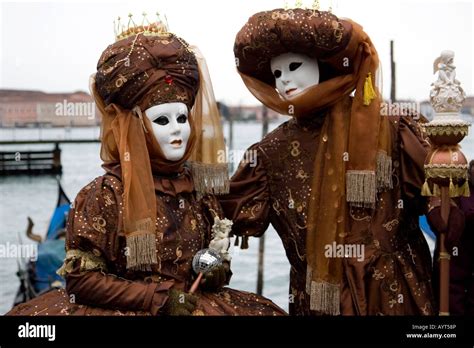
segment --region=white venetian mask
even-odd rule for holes
[[[151,122],[154,134],[166,159],[173,161],[178,161],[184,156],[188,140],[190,136],[191,130],[190,124],[188,118],[188,111],[187,106],[183,103],[176,102],[157,105],[149,108],[145,111],[146,116]]]
[[[275,78],[276,87],[282,97],[288,99],[310,87],[318,84],[320,79],[319,66],[317,60],[306,55],[293,53],[289,52],[272,58],[271,63],[271,70]]]

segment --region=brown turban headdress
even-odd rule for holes
[[[308,268],[307,273],[306,290],[311,299],[311,309],[326,314],[340,314],[340,289],[342,281],[342,260],[335,258],[329,259],[325,257],[325,247],[334,243],[343,244],[350,227],[348,210],[349,206],[375,208],[377,192],[391,188],[391,144],[388,120],[380,115],[381,96],[374,83],[379,62],[377,53],[369,37],[356,22],[346,19],[340,19],[328,12],[306,9],[274,10],[254,14],[236,36],[234,50],[238,70],[244,82],[252,94],[264,104],[279,113],[300,118],[316,117],[323,111],[328,114],[324,121],[315,158],[308,222],[306,247]],[[281,97],[276,90],[270,64],[272,58],[289,52],[307,55],[318,60],[322,79],[320,83],[310,87],[288,100]],[[353,98],[348,97],[354,92]]]
[[[198,194],[225,193],[228,189],[228,176],[225,152],[225,148],[219,115],[205,61],[198,49],[189,45],[176,35],[167,32],[153,33],[145,27],[140,27],[132,30],[129,36],[118,40],[103,52],[97,66],[97,72],[91,81],[91,87],[98,109],[102,115],[101,134],[101,155],[105,169],[120,166],[124,192],[123,197],[124,207],[123,220],[127,243],[127,269],[150,270],[152,265],[157,264],[155,237],[156,203],[153,173],[163,176],[181,173],[185,161],[190,161],[194,187]],[[166,159],[153,133],[149,119],[143,115],[145,110],[155,105],[182,101],[188,107],[191,133],[184,156],[178,161],[171,161]]]

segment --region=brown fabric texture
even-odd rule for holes
[[[312,299],[311,308],[332,315],[339,313],[340,291],[342,280],[342,261],[337,258],[327,259],[324,255],[324,248],[332,243],[343,244],[349,218],[347,205],[374,208],[377,193],[391,188],[391,143],[388,119],[380,115],[381,96],[374,83],[379,63],[377,52],[370,39],[359,24],[348,20],[340,20],[330,13],[303,9],[284,10],[279,9],[253,15],[237,35],[234,50],[237,60],[239,72],[251,93],[265,105],[280,113],[302,119],[314,116],[317,111],[328,110],[329,114],[326,118],[315,159],[311,186],[313,197],[308,203],[310,212],[308,224],[307,246],[308,252],[308,278],[307,291]],[[289,99],[282,98],[267,78],[261,78],[267,73],[271,73],[269,66],[270,59],[285,52],[306,54],[323,62],[332,64],[332,76],[326,76],[326,80],[309,88]],[[249,68],[257,58],[257,54],[264,55],[263,61],[253,69]],[[345,58],[351,64],[349,69],[342,63]],[[349,104],[349,95],[353,90],[355,95]]]
[[[174,102],[184,102],[191,110],[199,85],[199,73],[196,59],[185,41],[173,34],[164,34],[160,36],[150,36],[140,34],[112,43],[102,54],[98,62],[96,78],[97,90],[106,105],[116,104],[130,110],[137,105],[143,110],[158,104]]]
[[[224,218],[220,205],[214,195],[207,195],[198,200],[195,191],[178,193],[174,197],[156,189],[155,200],[156,210],[160,213],[153,223],[156,229],[154,240],[158,262],[150,271],[130,270],[127,266],[127,258],[125,254],[127,244],[123,221],[123,187],[120,179],[113,175],[107,174],[96,179],[80,191],[69,215],[66,245],[67,251],[78,250],[90,253],[104,260],[106,271],[76,269],[78,265],[66,275],[68,293],[61,291],[53,291],[14,308],[9,315],[148,315],[152,314],[163,315],[163,306],[167,299],[167,289],[174,289],[187,292],[197,276],[192,269],[192,260],[196,252],[209,245],[215,215]],[[226,287],[214,292],[197,291],[198,303],[193,315],[285,315],[286,313],[272,302],[260,296],[238,291]],[[76,295],[76,303],[69,303],[69,295]]]
[[[418,224],[418,217],[426,212],[426,199],[420,195],[423,182],[423,163],[429,147],[416,121],[409,117],[390,117],[389,129],[391,133],[393,164],[393,189],[379,193],[375,210],[359,207],[349,208],[348,226],[345,244],[360,245],[364,247],[364,258],[362,262],[353,257],[343,258],[340,309],[341,315],[435,315],[436,305],[432,294],[431,277],[431,258],[428,247]],[[309,121],[293,119],[283,124],[249,149],[257,152],[257,165],[253,166],[249,163],[242,163],[232,178],[230,194],[219,198],[227,218],[234,220],[233,233],[244,238],[263,235],[270,222],[281,238],[290,264],[290,315],[319,315],[323,313],[311,309],[309,296],[306,291],[306,272],[308,261],[308,250],[307,241],[310,201],[313,194],[311,186],[315,160],[324,132],[325,119],[331,114],[318,113]],[[340,202],[336,200],[328,203],[327,209],[335,208]],[[351,110],[347,104],[345,113]],[[404,207],[398,205],[401,199]]]

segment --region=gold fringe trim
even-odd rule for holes
[[[470,197],[470,190],[468,180],[464,181],[463,185],[460,186],[453,183],[452,179],[450,179],[449,188],[449,197]],[[423,196],[429,196],[440,197],[441,196],[439,185],[433,183],[433,191],[431,191],[428,183],[426,179],[422,187],[421,194]]]
[[[323,314],[332,315],[340,315],[340,286],[336,284],[332,284],[327,282],[321,281],[311,281],[310,300],[310,309],[319,312]]]
[[[378,192],[394,188],[393,187],[392,172],[392,158],[384,151],[379,151],[376,159],[377,165],[376,170],[377,190]]]
[[[107,272],[107,268],[105,260],[102,258],[93,254],[92,252],[85,252],[78,249],[72,249],[67,251],[65,259],[62,265],[56,272],[59,275],[64,278],[73,271],[74,267],[75,261],[81,259],[80,272],[93,271],[100,271]]]
[[[154,226],[150,217],[136,222],[136,232],[130,234],[126,236],[127,252],[127,269],[146,271],[151,271],[151,265],[158,263],[156,252],[156,243],[155,239]]]
[[[227,164],[207,164],[196,162],[190,162],[195,190],[202,195],[207,194],[212,194],[219,195],[229,193],[229,187],[230,189],[228,166]]]
[[[346,172],[346,200],[353,206],[362,207],[373,208],[375,207],[376,193],[376,174],[372,171],[362,171],[350,170]]]
[[[467,178],[467,174],[468,166],[467,164],[424,164],[425,178],[442,178],[442,179],[451,177],[457,179],[463,179]]]
[[[463,136],[467,136],[468,132],[469,124],[448,124],[450,123],[442,124],[428,124],[423,125],[428,136],[449,135],[457,135],[459,134]]]

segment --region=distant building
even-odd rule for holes
[[[261,121],[263,117],[263,106],[228,106],[220,103],[220,107],[221,115],[228,120],[230,116],[234,120],[249,121]],[[268,117],[269,121],[278,120],[285,117],[272,110],[267,107]]]
[[[94,101],[89,94],[80,91],[72,93],[47,93],[39,91],[15,90],[10,90],[0,89],[0,127],[36,127],[97,126],[100,122],[99,112],[96,112]]]
[[[461,112],[465,114],[470,114],[468,115],[474,116],[474,96],[470,96],[468,97],[467,97],[463,105]]]
[[[433,119],[434,115],[434,111],[431,105],[430,101],[424,101],[420,102],[420,113],[424,116],[430,121]]]

